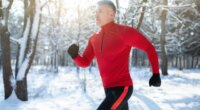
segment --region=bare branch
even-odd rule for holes
[[[10,2],[8,7],[7,8],[9,11],[13,3],[13,0],[9,0],[9,2]]]
[[[10,41],[14,43],[19,44],[20,43],[19,39],[15,39],[14,37],[10,36]]]
[[[43,4],[42,4],[40,8],[41,10],[50,2],[54,0],[48,0]]]

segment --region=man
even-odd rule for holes
[[[131,47],[135,47],[144,51],[147,55],[150,61],[152,68],[152,72],[153,74],[149,81],[149,85],[155,86],[157,87],[161,85],[161,80],[159,74],[159,69],[158,58],[155,49],[151,43],[141,34],[133,28],[115,23],[114,21],[116,10],[115,5],[111,1],[107,0],[102,0],[98,2],[96,14],[96,19],[97,25],[102,28],[98,32],[93,34],[89,39],[88,44],[85,50],[82,55],[78,55],[79,47],[75,44],[73,44],[69,47],[68,52],[71,57],[76,64],[81,67],[85,67],[89,66],[93,58],[96,57],[100,73],[105,91],[106,98],[104,100],[100,105],[97,110],[128,110],[128,100],[132,94],[133,88],[133,84],[129,72],[128,63]]]

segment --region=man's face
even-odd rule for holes
[[[102,26],[114,20],[115,14],[114,12],[109,6],[105,5],[101,5],[97,7],[96,14],[96,22],[98,26]]]

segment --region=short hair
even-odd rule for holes
[[[116,14],[116,7],[112,1],[108,0],[101,0],[97,2],[98,6],[105,5],[109,6],[111,9],[112,7],[112,9]]]

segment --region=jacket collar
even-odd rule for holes
[[[108,23],[102,26],[101,25],[101,29],[105,32],[107,31],[115,24],[114,21],[112,21]]]

